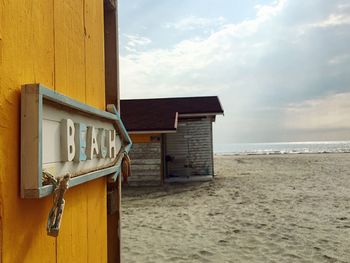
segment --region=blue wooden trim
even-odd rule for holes
[[[124,138],[123,138],[127,144],[124,149],[127,153],[130,151],[132,145],[132,141],[121,119],[120,115],[116,109],[115,105],[113,104],[108,104],[107,106],[107,110],[112,113],[116,115],[117,119],[117,123],[119,130],[121,130]]]
[[[41,198],[49,195],[53,192],[53,186],[51,185],[46,185],[48,186],[43,186],[38,189],[37,196],[38,194],[37,198]]]
[[[121,120],[120,116],[114,104],[108,104],[106,108],[108,109],[106,110],[112,113],[117,117],[116,124],[117,127],[119,131],[120,131],[123,138],[122,137],[122,142],[126,143],[126,145],[122,145],[122,147],[121,151],[128,153],[129,153],[130,150],[132,146],[132,141],[122,121]],[[121,164],[122,160],[118,160],[117,165],[117,172],[109,177],[110,180],[115,182],[117,178],[121,171]]]
[[[86,174],[71,178],[69,182],[69,188],[79,185],[83,183],[103,177],[110,174],[114,174],[114,175],[116,179],[119,175],[120,165],[118,165],[101,170],[93,172],[88,173]],[[37,192],[38,196],[35,196],[41,198],[51,194],[54,190],[52,185],[47,185],[39,188],[39,191]]]
[[[114,174],[110,175],[109,180],[109,181],[114,182],[116,181],[118,176],[120,175],[121,169],[121,163],[120,161],[118,165],[116,165],[116,172]]]
[[[114,166],[105,169],[89,173],[85,174],[80,176],[74,177],[69,181],[69,186],[72,187],[89,181],[105,176],[116,172],[118,167]]]
[[[38,136],[38,178],[38,185],[41,186],[42,186],[42,124],[43,106],[43,96],[40,94],[38,94]]]
[[[38,136],[38,189],[23,189],[25,198],[40,198],[51,194],[53,190],[53,186],[51,185],[43,186],[42,177],[42,127],[43,105],[43,100],[46,99],[76,110],[84,112],[95,116],[114,121],[122,137],[122,147],[120,151],[128,153],[131,149],[132,143],[131,139],[128,134],[114,105],[113,106],[109,105],[107,107],[110,112],[103,111],[77,101],[63,95],[47,88],[40,84],[34,84],[26,86],[32,93],[36,93],[38,96]],[[75,177],[72,178],[69,182],[69,187],[73,187],[80,184],[105,176],[112,174],[111,179],[116,180],[120,173],[121,169],[121,164],[123,155],[121,155],[121,159],[117,161],[117,164],[111,167],[100,170]]]
[[[75,100],[68,97],[59,93],[47,88],[41,84],[38,84],[38,91],[44,98],[58,103],[65,106],[94,115],[100,117],[112,120],[116,120],[117,119],[116,115],[105,111],[100,110]]]

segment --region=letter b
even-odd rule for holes
[[[74,143],[75,129],[73,121],[70,119],[63,119],[61,122],[61,152],[63,161],[72,161],[75,155],[75,145]]]

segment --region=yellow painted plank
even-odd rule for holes
[[[85,103],[85,51],[84,8],[84,0],[61,0],[59,1],[54,1],[54,24],[55,28],[54,32],[55,44],[55,90],[80,101]]]
[[[0,93],[0,116],[1,120],[0,131],[0,154],[1,168],[0,173],[2,205],[2,222],[3,226],[2,241],[2,262],[55,262],[55,239],[46,235],[46,225],[47,215],[52,203],[50,198],[38,200],[24,200],[19,197],[19,165],[20,123],[19,119],[20,103],[20,86],[25,83],[34,82],[40,82],[52,87],[54,62],[53,49],[53,38],[52,1],[21,1],[1,1],[1,42]]]
[[[2,177],[1,175],[4,174],[4,166],[0,166],[0,262],[3,262],[2,250],[3,248],[3,190]],[[4,15],[3,17],[3,6],[4,4],[1,0],[0,5],[0,101],[2,101],[1,94],[2,94],[1,90],[2,76],[3,75],[2,68],[2,27]],[[4,129],[0,124],[0,160],[2,160],[2,150],[4,145],[3,144],[3,129]],[[1,103],[0,106],[1,108]]]
[[[64,0],[62,1],[54,1],[54,22],[55,28],[54,32],[55,42],[55,90],[68,96],[85,103],[85,39],[84,16],[84,2],[81,0]],[[87,228],[87,185],[80,185],[68,190],[65,198],[66,204],[59,237],[57,239],[57,262],[87,262],[88,257],[87,246],[88,233]]]
[[[85,40],[86,52],[86,102],[92,106],[105,110],[105,68],[104,61],[104,36],[103,1],[89,0],[85,0],[85,20],[86,36]]]
[[[94,263],[97,262],[107,262],[107,201],[106,178],[102,178],[88,183],[86,191],[89,193],[87,206],[88,206],[87,216],[88,222],[88,262]]]
[[[1,73],[2,57],[2,34],[3,36],[2,31],[3,33],[2,26],[4,17],[5,17],[3,13],[3,7],[4,3],[2,0],[0,3],[0,73]],[[1,79],[1,74],[0,77]],[[1,256],[0,258],[1,260]]]
[[[85,184],[68,189],[65,195],[65,208],[63,218],[59,235],[57,239],[57,262],[87,262],[87,238],[88,240],[87,231],[87,194],[86,192],[87,188]]]
[[[86,103],[90,105],[105,110],[105,92],[104,59],[104,32],[103,9],[103,1],[85,0],[85,25],[86,35],[85,39],[86,65]],[[87,197],[88,240],[88,262],[107,262],[107,199],[106,179],[102,178],[88,183],[86,191],[90,194]]]
[[[106,183],[104,178],[69,189],[66,195],[66,203],[60,235],[57,240],[46,235],[46,224],[47,216],[52,204],[52,197],[37,200],[22,200],[19,196],[19,159],[20,129],[19,125],[20,97],[20,86],[25,83],[39,82],[66,95],[99,108],[104,108],[103,30],[102,1],[90,1],[85,4],[83,0],[47,1],[35,0],[30,1],[20,0],[2,0],[0,4],[0,116],[1,120],[0,127],[0,196],[0,260],[6,262],[106,262],[107,247],[106,226],[107,217],[106,204]],[[90,39],[85,38],[84,22],[87,25]]]

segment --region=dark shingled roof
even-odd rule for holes
[[[176,130],[175,124],[177,120],[177,114],[223,114],[224,112],[217,96],[212,96],[208,97],[191,97],[169,98],[121,100],[121,117],[125,126],[128,131],[167,131]]]

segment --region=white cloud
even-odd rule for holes
[[[151,40],[151,39],[141,36],[137,35],[131,35],[125,34],[126,40],[127,38],[126,46],[125,48],[130,52],[138,50],[135,48],[143,47],[148,45],[153,42]]]
[[[336,65],[345,63],[350,61],[350,54],[341,54],[333,57],[328,61],[330,65]]]
[[[200,86],[203,93],[229,87],[230,83],[221,83],[215,80],[215,85],[207,78],[215,72],[216,67],[220,64],[226,68],[233,60],[236,66],[243,65],[254,61],[256,43],[248,43],[237,39],[248,38],[257,32],[258,28],[282,10],[285,0],[282,0],[271,6],[258,6],[258,15],[255,19],[247,20],[237,24],[228,24],[219,30],[213,33],[208,38],[196,38],[183,41],[168,49],[156,49],[136,52],[134,42],[139,43],[139,38],[130,38],[132,43],[127,45],[134,50],[127,55],[121,57],[121,76],[122,86],[126,87],[122,95],[126,97],[161,96],[164,94],[171,95],[178,95],[185,90],[185,95],[192,94]],[[218,71],[216,75],[212,75],[209,79],[216,80],[223,73]],[[146,87],[150,88],[147,94],[140,92]],[[201,79],[194,77],[200,73]],[[248,50],[251,46],[252,50]],[[163,92],[166,90],[170,92]]]
[[[261,19],[262,18],[264,19],[272,17],[278,14],[285,6],[287,2],[287,0],[278,0],[280,1],[275,1],[275,3],[271,5],[256,5],[255,7],[257,11],[257,17]]]
[[[347,10],[345,9],[350,9],[350,3],[341,3],[337,5],[337,8],[341,10],[345,10],[343,9]]]
[[[329,17],[322,21],[312,24],[313,27],[317,27],[324,28],[338,26],[346,25],[350,25],[350,15],[344,14],[331,14]]]
[[[225,19],[222,17],[215,18],[211,19],[198,17],[194,16],[188,16],[174,23],[168,23],[164,25],[164,27],[170,29],[174,29],[182,31],[192,30],[205,28],[222,25],[223,24]]]
[[[350,80],[350,46],[350,32],[342,27],[334,26],[320,27],[320,25],[331,25],[347,23],[346,13],[348,8],[340,5],[346,0],[336,0],[332,2],[321,0],[308,1],[298,0],[281,0],[269,5],[256,6],[256,17],[234,24],[223,24],[216,28],[209,36],[184,40],[166,48],[145,49],[140,46],[130,46],[131,50],[120,58],[122,98],[140,98],[182,96],[219,95],[225,109],[225,117],[216,124],[218,128],[215,136],[222,141],[255,140],[265,140],[282,133],[284,129],[304,129],[309,124],[312,128],[342,127],[345,118],[350,115],[346,99],[350,102],[350,97],[348,93]],[[338,113],[327,118],[319,119],[318,114],[326,116],[326,109]],[[318,101],[312,98],[339,93],[343,95],[330,95]],[[284,110],[287,103],[305,101],[306,102],[289,105],[288,110]],[[210,22],[202,20],[196,22],[199,27]],[[289,140],[287,137],[273,138],[273,140]],[[272,110],[262,110],[270,106]],[[332,18],[332,14],[340,17]],[[303,120],[297,121],[301,115]]]
[[[328,96],[318,99],[310,100],[297,104],[291,105],[286,109],[285,128],[290,129],[311,130],[334,129],[350,129],[350,92],[347,93],[342,93]]]

